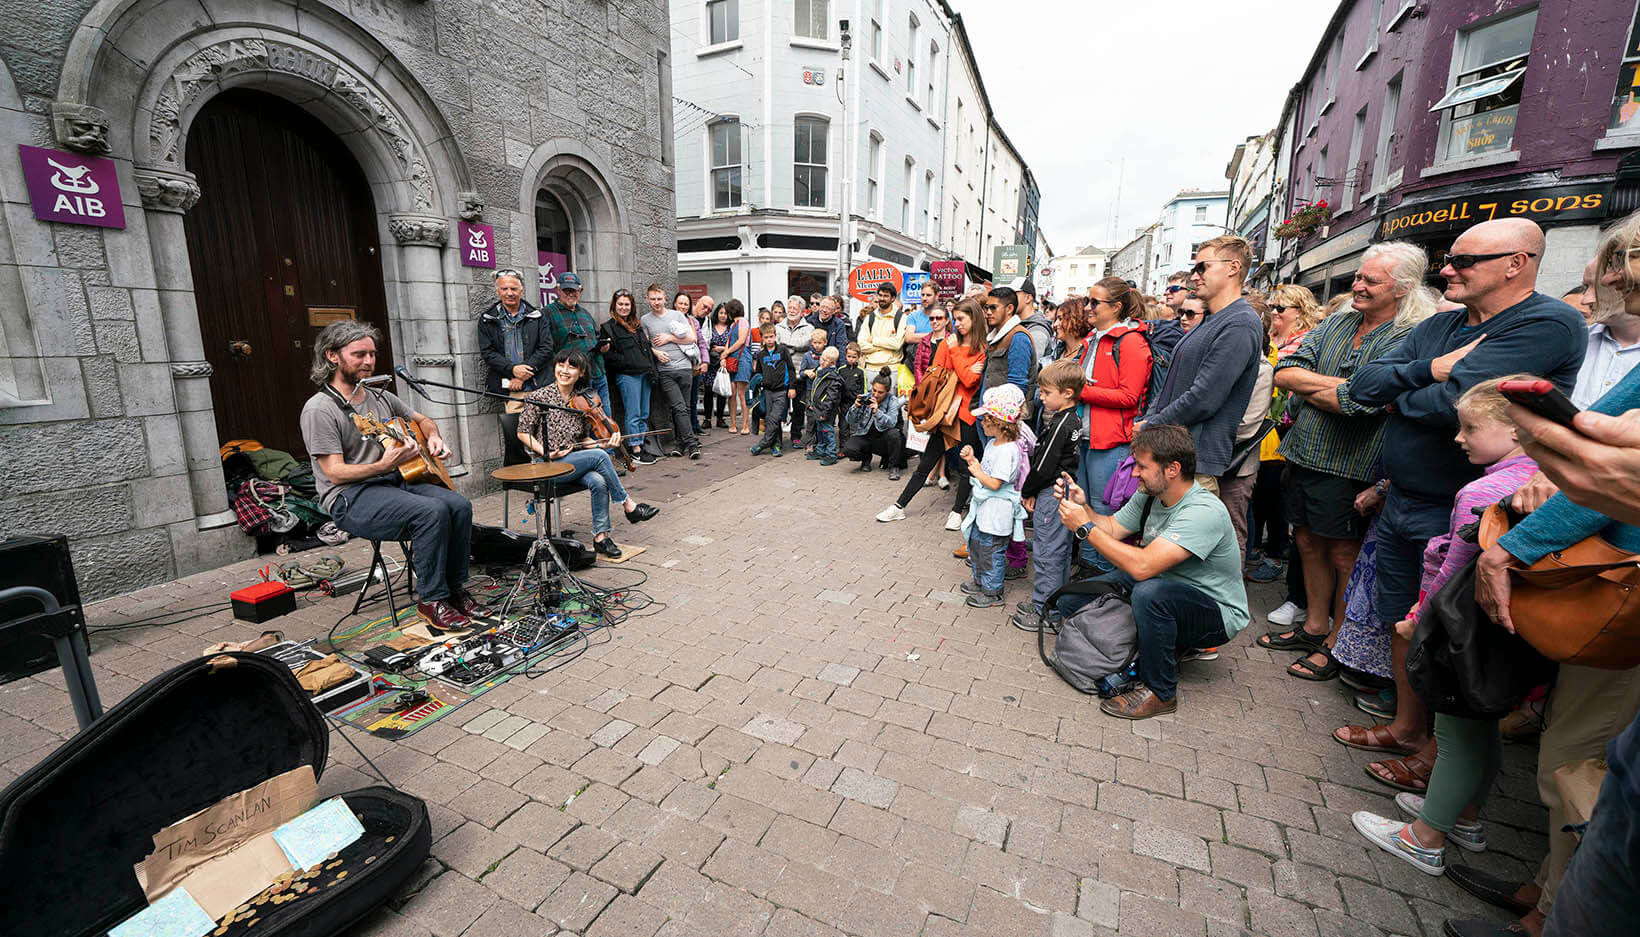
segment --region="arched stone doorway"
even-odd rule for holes
[[[600,320],[606,317],[607,298],[616,288],[636,288],[623,280],[624,271],[634,269],[635,245],[626,210],[608,180],[612,176],[599,158],[578,141],[557,137],[538,146],[524,167],[520,204],[535,206],[533,231],[526,242],[543,251],[542,244],[562,243],[567,229],[567,268],[579,274],[584,284],[583,302]]]
[[[250,438],[286,452],[303,453],[303,438],[289,414],[298,412],[312,389],[304,378],[310,366],[314,336],[329,322],[344,318],[368,322],[389,334],[379,246],[375,238],[374,202],[363,172],[334,134],[296,105],[264,92],[242,88],[224,92],[209,101],[191,126],[185,160],[211,198],[203,199],[184,217],[205,355],[214,372],[209,379],[218,436],[222,440]],[[390,339],[378,346],[377,372],[390,373],[393,361]]]

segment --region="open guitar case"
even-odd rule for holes
[[[0,933],[45,937],[98,937],[148,905],[133,870],[153,849],[153,836],[168,825],[284,772],[308,763],[318,776],[325,769],[329,740],[327,725],[283,662],[262,655],[233,653],[191,660],[148,682],[0,792],[0,882],[4,882]],[[430,854],[430,823],[422,800],[387,787],[367,787],[341,795],[363,825],[365,834],[336,856],[349,875],[293,899],[259,905],[248,921],[243,915],[220,934],[295,937],[332,936],[390,900]]]

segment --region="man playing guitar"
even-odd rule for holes
[[[441,460],[450,452],[433,421],[390,392],[360,384],[374,373],[379,330],[367,323],[344,319],[327,325],[315,339],[311,381],[320,388],[305,404],[299,417],[319,496],[338,527],[353,535],[374,540],[411,540],[419,595],[418,612],[432,628],[449,631],[469,627],[469,616],[488,614],[490,610],[466,592],[473,511],[469,499],[438,484],[405,484],[399,468],[422,454],[415,440],[390,449],[362,435],[353,417],[373,417],[384,423],[396,417],[415,424],[426,439],[427,453]]]

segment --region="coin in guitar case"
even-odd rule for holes
[[[337,873],[335,881],[339,881],[345,878],[348,874],[348,870],[343,870]]]
[[[368,865],[372,863],[376,860],[377,856],[369,856],[364,860],[364,864]]]
[[[385,843],[390,844],[394,842],[397,836],[387,836],[384,841]]]

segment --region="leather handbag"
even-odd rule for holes
[[[1519,634],[1544,656],[1558,662],[1602,669],[1623,670],[1640,665],[1640,554],[1628,553],[1598,535],[1592,535],[1562,550],[1552,552],[1527,568],[1510,569],[1511,589],[1510,616]],[[1511,529],[1510,515],[1501,504],[1489,506],[1480,521],[1479,542],[1485,550]]]

